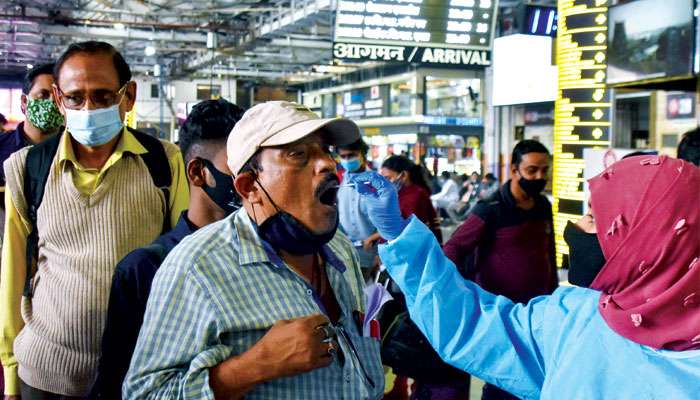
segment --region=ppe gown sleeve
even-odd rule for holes
[[[454,265],[444,254],[431,231],[416,218],[412,217],[408,225],[397,239],[379,247],[379,254],[388,271],[404,293],[411,317],[443,359],[450,364],[524,399],[539,399],[541,388],[545,379],[542,324],[547,306],[547,296],[539,296],[526,305],[514,303],[505,297],[493,295],[461,277]]]

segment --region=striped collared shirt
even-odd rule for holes
[[[294,319],[322,312],[318,295],[299,275],[292,271],[257,233],[245,210],[241,209],[230,217],[201,229],[184,240],[168,256],[155,277],[143,324],[123,391],[124,399],[214,399],[208,380],[208,369],[251,348],[276,321]],[[379,399],[383,394],[384,382],[378,341],[361,335],[353,311],[364,311],[363,282],[356,255],[346,237],[338,233],[324,248],[323,255],[326,262],[326,271],[342,311],[342,316],[336,325],[350,341],[339,340],[344,361],[335,360],[330,366],[293,377],[279,379],[259,385],[246,395],[246,399],[303,399],[307,400],[352,399]]]

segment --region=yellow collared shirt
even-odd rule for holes
[[[19,380],[17,374],[17,365],[12,344],[24,325],[20,311],[22,294],[26,277],[26,244],[30,231],[29,223],[18,212],[10,191],[5,190],[6,219],[0,269],[0,359],[2,363],[5,383],[5,395],[19,395]],[[57,161],[62,168],[70,168],[75,187],[84,195],[91,195],[100,184],[109,168],[113,166],[123,157],[124,153],[143,154],[148,152],[129,131],[124,129],[116,148],[101,169],[85,168],[77,161],[68,132],[64,132],[59,145]],[[187,183],[182,155],[177,147],[170,143],[164,143],[172,175],[169,201],[170,219],[171,227],[176,225],[180,215],[189,206],[189,188]]]

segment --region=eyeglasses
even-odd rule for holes
[[[346,349],[345,352],[350,353],[346,356],[340,352],[338,354],[338,359],[342,366],[345,360],[349,360],[353,369],[361,372],[362,382],[368,387],[373,389],[375,388],[375,384],[366,370],[356,349],[352,341],[347,335],[343,326],[339,324],[338,326],[334,326],[336,334],[336,338],[341,349]]]
[[[99,89],[86,95],[82,93],[68,94],[64,94],[57,86],[56,88],[59,95],[60,102],[66,109],[79,110],[84,108],[89,97],[89,99],[91,104],[98,109],[111,107],[121,102],[129,82],[127,82],[116,92],[104,89]]]

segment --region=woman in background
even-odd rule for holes
[[[404,156],[390,156],[383,163],[379,172],[393,183],[398,193],[400,210],[403,217],[408,218],[413,214],[420,220],[427,225],[437,238],[438,242],[442,242],[442,236],[436,211],[433,206],[430,197],[430,186],[425,177],[422,168]]]

